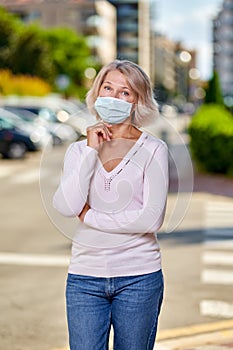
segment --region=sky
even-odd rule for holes
[[[222,6],[224,0],[154,0],[155,7],[155,28],[172,40],[181,41],[187,49],[195,49],[197,52],[197,68],[200,70],[201,78],[207,80],[211,77],[212,69],[212,46],[211,42],[212,38],[212,20]]]

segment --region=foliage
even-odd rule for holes
[[[52,78],[53,64],[50,58],[50,53],[48,49],[48,45],[42,36],[43,30],[34,25],[29,26],[22,23],[17,17],[12,15],[2,8],[0,8],[0,69],[9,69],[15,74],[27,74],[40,77],[51,82]]]
[[[209,172],[217,173],[221,173],[233,175],[233,164],[232,160],[233,148],[233,119],[230,113],[222,106],[215,104],[205,104],[207,105],[202,105],[194,116],[189,127],[189,133],[191,138],[190,147],[193,158],[202,169]]]
[[[86,91],[84,87],[85,83],[85,78],[84,73],[86,68],[90,66],[90,58],[91,54],[85,38],[77,34],[74,30],[66,28],[54,28],[44,32],[44,37],[49,46],[50,51],[51,59],[53,63],[55,72],[55,76],[60,77],[58,76],[63,75],[69,77],[70,83],[64,90],[69,93],[75,90],[81,92],[81,94],[85,95]],[[60,86],[57,86],[58,91]],[[79,88],[83,88],[83,91]]]
[[[8,61],[11,55],[11,47],[12,49],[13,42],[22,25],[20,21],[14,16],[8,13],[7,11],[0,7],[0,69],[3,68],[8,68]]]
[[[46,42],[43,37],[42,31],[38,26],[33,25],[31,26],[26,26],[14,41],[14,44],[11,50],[10,64],[9,66],[12,72],[16,74],[29,74],[33,76],[37,75],[39,77],[43,78],[49,82],[53,82],[54,73],[54,69],[48,44]]]
[[[49,84],[37,77],[28,76],[22,75],[14,75],[8,70],[0,70],[0,94],[5,95],[9,95],[14,94],[19,95],[42,96],[47,95],[51,90],[51,86],[50,88]]]
[[[68,95],[75,95],[80,98],[84,98],[86,93],[85,83],[86,84],[84,72],[87,67],[91,67],[98,68],[91,58],[91,54],[85,38],[71,29],[65,28],[43,29],[37,25],[25,25],[16,17],[10,14],[5,10],[0,7],[0,69],[8,69],[15,74],[24,74],[39,77],[53,85],[54,90],[60,91]],[[69,84],[64,88],[57,86],[57,78],[62,75],[68,78]]]
[[[206,104],[213,103],[221,105],[225,104],[224,103],[221,88],[219,77],[219,76],[216,70],[215,72],[214,70],[212,78],[209,81],[206,90],[205,102]]]
[[[74,76],[77,79],[83,79],[83,72],[88,66],[88,59],[90,55],[90,51],[87,45],[85,38],[79,35],[71,29],[67,28],[55,28],[46,31],[44,35],[45,39],[48,43],[50,48],[50,53],[56,69],[56,74],[65,74]]]

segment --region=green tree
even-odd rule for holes
[[[13,43],[14,40],[20,30],[21,26],[21,22],[17,19],[17,17],[10,14],[4,9],[0,6],[0,69],[3,68],[9,68],[9,59],[11,55],[11,50]]]
[[[50,54],[48,44],[44,39],[42,33],[42,29],[36,26],[30,26],[24,25],[20,19],[9,13],[4,9],[0,7],[0,69],[8,69],[15,74],[25,74],[33,76],[37,76],[51,82],[53,78],[53,64],[50,58]]]
[[[9,60],[10,66],[11,71],[15,74],[24,74],[28,75],[37,76],[44,79],[49,82],[52,82],[54,78],[54,66],[51,57],[50,49],[48,44],[44,38],[43,31],[38,26],[32,25],[30,26],[24,26],[17,37],[15,38],[13,46],[11,50],[11,55]]]
[[[231,113],[222,105],[212,104],[203,104],[198,109],[193,117],[189,126],[190,144],[190,149],[193,157],[200,170],[204,170],[209,172],[229,174],[229,175],[233,175],[233,165],[232,161],[233,147],[233,121]]]
[[[71,29],[65,28],[57,28],[46,30],[37,25],[26,25],[17,18],[6,11],[0,8],[0,68],[9,70],[16,75],[21,74],[35,76],[39,77],[54,85],[54,88],[60,89],[56,84],[58,76],[65,76],[69,84],[63,92],[69,95],[73,94],[77,95],[82,99],[85,95],[86,91],[85,84],[85,69],[89,67],[100,68],[93,59],[85,38]]]
[[[86,39],[82,36],[77,34],[74,30],[67,28],[56,28],[45,31],[45,37],[49,45],[50,50],[51,58],[53,62],[56,76],[63,75],[69,77],[70,81],[70,86],[66,89],[72,91],[77,90],[79,94],[84,95],[86,91],[84,87],[85,83],[85,77],[84,73],[86,68],[95,64],[91,59],[91,53],[86,41]]]
[[[214,103],[219,105],[223,105],[224,103],[221,88],[219,77],[219,76],[216,70],[215,72],[214,70],[212,78],[209,80],[207,89],[206,90],[205,103],[207,104]]]

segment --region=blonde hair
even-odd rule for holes
[[[88,108],[92,114],[98,116],[97,112],[95,109],[94,105],[99,93],[100,88],[106,76],[110,71],[117,70],[124,75],[130,87],[134,93],[136,97],[137,101],[133,117],[133,124],[139,127],[141,126],[145,126],[152,123],[158,115],[158,105],[153,96],[153,91],[151,85],[150,79],[142,69],[136,64],[130,61],[126,60],[115,60],[104,66],[101,69],[96,77],[94,82],[86,97],[86,103]]]

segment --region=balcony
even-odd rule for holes
[[[133,62],[138,63],[138,53],[136,52],[129,51],[119,50],[118,53],[118,57],[122,59],[122,58],[125,59],[129,60]]]
[[[118,32],[130,32],[137,33],[138,31],[138,24],[134,22],[126,21],[121,20],[123,21],[118,21],[117,28]]]
[[[138,41],[137,37],[127,37],[129,38],[125,37],[126,38],[122,37],[124,38],[119,38],[118,41],[118,46],[121,47],[127,46],[129,48],[133,48],[137,49],[138,47]]]

